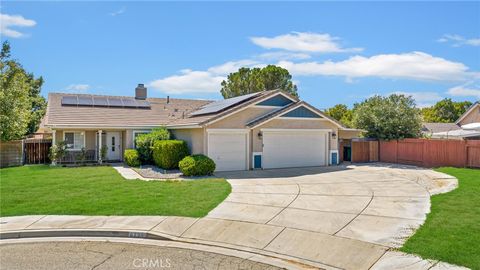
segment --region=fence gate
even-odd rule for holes
[[[377,162],[379,160],[378,150],[379,151],[378,141],[352,141],[351,146],[352,155],[351,158],[352,163]]]
[[[45,164],[50,163],[49,156],[49,150],[52,144],[52,139],[29,139],[24,141],[24,150],[25,164]]]

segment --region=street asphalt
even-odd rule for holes
[[[16,243],[0,245],[0,269],[5,270],[103,270],[125,270],[166,269],[198,270],[217,269],[226,269],[233,270],[237,269],[248,270],[275,270],[280,268],[257,262],[247,260],[240,258],[202,251],[173,247],[163,247],[128,243],[88,241],[76,241],[72,242],[54,241],[50,242]]]

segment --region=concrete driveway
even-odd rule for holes
[[[430,195],[449,191],[457,187],[457,180],[453,177],[426,169],[407,166],[394,166],[386,164],[372,164],[363,166],[343,166],[218,173],[217,176],[226,178],[232,186],[232,192],[228,198],[203,218],[170,217],[155,217],[43,216],[32,216],[1,218],[0,231],[23,235],[50,235],[58,232],[61,236],[70,235],[64,230],[81,230],[80,235],[90,235],[94,231],[111,231],[114,236],[119,231],[128,233],[129,237],[137,237],[137,231],[142,235],[153,235],[182,242],[224,247],[296,263],[300,268],[314,266],[324,269],[428,269],[446,269],[445,265],[390,251],[393,247],[398,247],[423,223],[430,208]]]
[[[429,170],[412,167],[394,167],[381,164],[377,166],[363,166],[285,169],[258,171],[217,173],[217,175],[226,178],[232,186],[232,192],[226,200],[209,213],[207,217],[198,221],[184,233],[182,237],[220,241],[252,247],[277,254],[283,254],[337,268],[346,269],[368,269],[378,261],[390,248],[398,247],[423,223],[430,208],[430,192],[437,193],[455,188],[456,181],[450,181],[452,177]],[[239,238],[239,234],[249,236]]]

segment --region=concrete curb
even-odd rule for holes
[[[172,241],[172,239],[155,234],[150,233],[145,231],[133,231],[111,230],[73,230],[67,229],[65,230],[30,230],[16,231],[0,232],[0,240],[8,239],[29,238],[57,237],[108,237],[127,238],[131,238],[155,240],[165,240]]]

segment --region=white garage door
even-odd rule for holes
[[[312,130],[262,130],[263,136],[263,156],[262,158],[263,168],[283,168],[294,167],[317,166],[323,166],[327,165],[327,137],[328,133],[326,131]]]
[[[208,134],[208,156],[214,160],[216,164],[216,171],[224,171],[247,170],[247,132],[243,130],[236,131],[224,130],[207,130]]]

